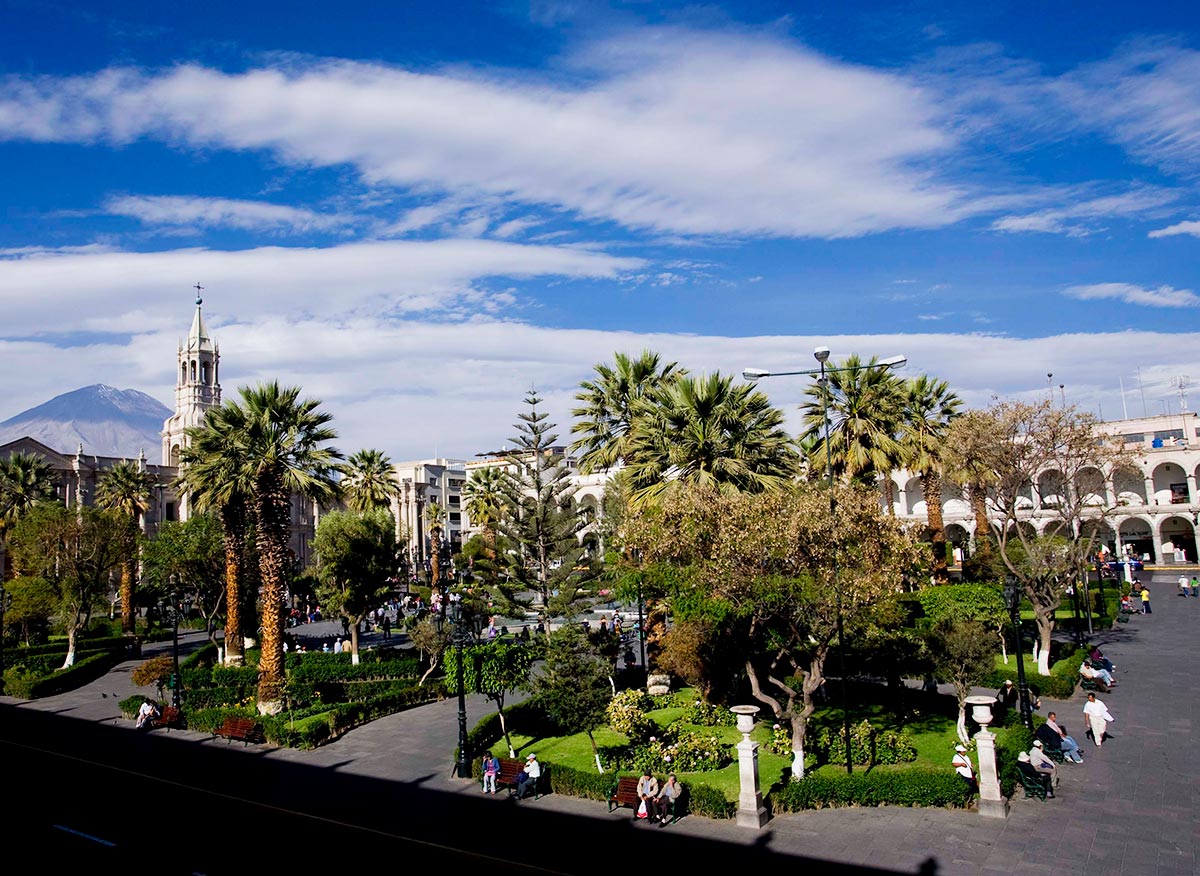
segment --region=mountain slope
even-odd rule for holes
[[[173,412],[155,398],[135,390],[120,390],[99,383],[63,394],[0,423],[0,444],[27,435],[61,452],[73,454],[81,442],[87,454],[135,457],[144,448],[149,462],[160,462],[162,423]]]

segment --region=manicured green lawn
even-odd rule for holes
[[[866,705],[852,708],[851,723],[857,723],[867,719],[881,730],[906,731],[917,751],[916,765],[948,769],[956,740],[954,717],[942,714],[910,713],[907,723],[902,725],[898,716],[884,705]],[[512,740],[520,756],[534,751],[543,763],[559,764],[583,771],[596,770],[593,753],[587,735],[581,733],[570,736],[539,738],[513,733]],[[791,759],[768,752],[764,746],[770,740],[772,723],[769,717],[759,721],[752,737],[762,745],[759,752],[760,777],[764,791],[780,779],[790,767]],[[696,782],[720,789],[728,800],[736,802],[739,789],[738,766],[735,760],[721,770],[703,773],[676,773],[683,783]],[[811,746],[822,727],[841,728],[841,712],[834,708],[817,710],[810,722],[809,737]],[[741,738],[735,727],[712,727],[684,725],[687,730],[715,735],[732,748]],[[602,726],[594,735],[603,760],[605,747],[628,745],[626,737]],[[682,708],[670,708],[648,712],[649,716],[661,727],[665,727],[682,715]],[[490,750],[498,756],[506,757],[508,752],[502,739]],[[828,765],[817,768],[822,771],[843,771],[845,766]],[[873,769],[900,769],[907,765],[878,766]],[[856,765],[855,771],[866,767]]]

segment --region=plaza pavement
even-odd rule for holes
[[[1085,742],[1083,766],[1064,765],[1057,799],[1044,802],[1015,797],[1007,820],[987,820],[970,811],[896,808],[833,809],[780,816],[760,833],[730,823],[689,816],[662,832],[832,861],[923,874],[1043,874],[1093,876],[1197,873],[1199,767],[1192,740],[1200,683],[1195,668],[1195,630],[1200,627],[1200,600],[1176,597],[1175,574],[1159,572],[1151,584],[1154,612],[1094,637],[1118,668],[1119,687],[1104,698],[1116,719],[1110,740],[1100,750],[1084,740],[1080,694],[1065,703],[1043,700],[1043,712],[1053,708],[1075,737]],[[482,796],[478,785],[450,777],[452,750],[456,737],[457,700],[452,699],[386,717],[351,731],[332,744],[310,752],[257,746],[246,751],[255,758],[320,768],[365,778],[402,782],[446,793]],[[128,675],[137,662],[129,660],[98,681],[76,691],[31,702],[3,698],[3,703],[98,723],[132,724],[118,715],[117,701],[135,692]],[[628,809],[609,814],[603,803],[553,795],[517,804],[500,795],[480,801],[502,807],[519,806],[604,822],[630,818]],[[479,696],[466,701],[470,725],[494,707]],[[223,745],[204,733],[171,733],[203,745]],[[202,635],[184,636],[184,650],[201,646]],[[169,642],[146,647],[146,654],[170,652]]]

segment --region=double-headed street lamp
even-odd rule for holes
[[[470,756],[468,750],[467,719],[465,703],[464,658],[464,649],[471,637],[466,614],[463,608],[461,594],[452,594],[447,590],[437,617],[438,628],[442,630],[444,622],[448,619],[451,624],[451,641],[456,653],[456,679],[458,702],[458,757],[453,772],[460,778],[471,778]]]
[[[814,349],[813,355],[820,366],[816,369],[776,372],[753,368],[744,369],[742,375],[745,380],[753,382],[763,378],[782,376],[818,376],[821,393],[824,441],[831,535],[835,532],[836,511],[830,435],[829,405],[830,397],[827,373],[838,372],[899,368],[907,365],[907,358],[901,355],[894,356],[859,366],[827,368],[826,363],[830,355],[830,348],[822,346]],[[842,717],[847,773],[852,773],[852,750],[848,703],[843,621],[842,592],[836,547],[833,553],[833,567],[832,571],[836,601],[836,627],[838,643]]]
[[[181,598],[178,592],[178,577],[172,573],[169,577],[170,590],[168,599],[160,599],[158,605],[160,612],[160,616],[164,616],[171,622],[173,631],[172,649],[173,667],[172,674],[168,685],[171,691],[172,707],[178,710],[181,706],[181,678],[179,666],[179,626],[181,617],[187,613],[190,607],[190,600],[186,594]]]

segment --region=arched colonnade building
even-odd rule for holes
[[[1131,457],[1129,463],[1109,470],[1083,469],[1073,485],[1064,483],[1065,478],[1056,471],[1044,471],[1038,476],[1037,490],[1028,489],[1019,524],[1044,535],[1058,524],[1053,505],[1064,489],[1079,491],[1088,505],[1110,510],[1099,529],[1099,541],[1120,557],[1128,548],[1137,556],[1153,563],[1196,562],[1200,556],[1200,497],[1200,418],[1194,412],[1106,422],[1098,425],[1099,436],[1122,437]],[[967,499],[955,485],[945,482],[941,491],[947,541],[960,548],[974,539],[975,519]],[[928,518],[921,476],[898,470],[891,479],[893,507],[897,516],[920,520]]]

